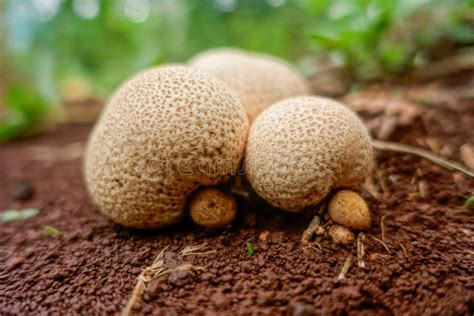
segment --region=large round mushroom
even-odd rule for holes
[[[319,203],[334,187],[349,188],[359,185],[371,171],[373,164],[373,151],[368,131],[356,114],[338,102],[327,98],[306,96],[287,99],[279,102],[264,111],[252,125],[247,142],[245,164],[248,179],[257,193],[270,203],[278,207],[292,211],[298,211],[308,206]]]
[[[102,212],[115,221],[127,227],[146,228],[167,226],[177,222],[183,215],[188,197],[198,186],[214,184],[237,172],[244,153],[248,122],[245,112],[238,98],[224,83],[210,75],[182,66],[165,66],[142,72],[123,84],[110,99],[91,135],[86,149],[84,170],[86,183],[91,196]]]
[[[309,88],[305,79],[287,62],[279,58],[264,54],[247,52],[239,49],[221,48],[219,49],[214,49],[198,54],[189,61],[189,65],[192,67],[216,76],[224,82],[236,92],[240,98],[251,122],[267,107],[278,101],[289,97],[307,94],[309,93]]]

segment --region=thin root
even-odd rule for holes
[[[372,235],[368,234],[368,236],[369,236],[373,239],[379,243],[384,247],[388,254],[389,253],[390,255],[390,251],[389,249],[385,242],[379,239]]]
[[[379,140],[373,140],[372,143],[374,148],[381,150],[386,150],[396,152],[416,155],[432,162],[449,170],[455,170],[463,173],[473,178],[474,178],[474,172],[460,164],[453,162],[435,154],[427,150],[403,144]]]
[[[399,245],[403,252],[406,258],[408,256],[407,252],[404,246],[399,242],[396,243]]]
[[[381,225],[381,237],[383,242],[385,242],[385,220],[387,216],[388,215],[383,215],[381,218],[380,227]]]
[[[339,280],[341,280],[345,278],[348,272],[352,265],[352,255],[349,254],[347,258],[346,258],[343,266],[337,278]]]

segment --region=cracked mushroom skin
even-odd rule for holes
[[[373,166],[373,150],[367,129],[355,113],[336,101],[324,97],[305,96],[287,99],[279,102],[264,111],[256,120],[251,127],[246,149],[245,167],[249,181],[256,192],[270,204],[291,211],[298,211],[308,206],[317,204],[334,188],[348,188],[355,187],[362,183],[369,174]]]
[[[85,155],[84,172],[88,190],[93,200],[104,214],[121,225],[134,228],[150,228],[168,226],[180,220],[185,212],[186,200],[198,186],[218,183],[228,176],[237,172],[244,153],[248,127],[248,121],[244,110],[236,95],[221,81],[209,75],[187,67],[177,66],[164,66],[142,72],[123,84],[110,99],[90,136]]]
[[[220,49],[214,49],[198,54],[187,63],[192,67],[216,76],[223,81],[238,94],[251,122],[266,108],[276,102],[293,96],[309,94],[309,87],[305,79],[287,62],[279,58],[264,54],[252,53],[237,49],[222,48]]]

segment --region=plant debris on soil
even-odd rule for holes
[[[124,310],[144,269],[153,265],[158,254],[165,249],[161,257],[168,272],[157,279],[148,278],[138,305],[133,303],[132,314],[201,314],[212,315],[261,314],[273,315],[350,314],[472,315],[474,308],[474,214],[463,207],[474,191],[474,179],[460,173],[447,170],[414,155],[377,150],[377,168],[370,185],[360,190],[373,214],[373,225],[351,245],[334,245],[327,237],[304,242],[317,247],[303,247],[301,236],[314,216],[314,212],[295,214],[277,210],[260,201],[250,203],[244,196],[238,196],[239,217],[233,225],[222,231],[208,231],[194,225],[190,220],[165,230],[139,231],[122,228],[101,215],[89,199],[83,182],[81,153],[91,126],[72,124],[58,127],[56,131],[3,145],[0,149],[0,210],[36,208],[42,211],[27,219],[0,224],[0,315],[33,314],[119,314]],[[427,86],[439,88],[442,104],[413,105],[412,88],[406,93],[376,92],[376,100],[396,98],[397,102],[406,95],[412,96],[393,112],[358,110],[373,132],[390,141],[423,148],[462,164],[469,159],[461,156],[460,149],[474,146],[474,97],[465,95],[465,85],[474,83],[474,75],[469,74]],[[201,256],[194,250],[183,260],[181,250],[189,246],[204,244],[213,251]],[[44,232],[45,226],[61,228],[54,237]],[[14,193],[27,182],[29,194]],[[171,269],[187,264],[205,269]],[[364,100],[369,100],[370,89],[364,92]],[[403,121],[398,121],[403,111],[408,111]],[[390,120],[389,129],[380,123]]]

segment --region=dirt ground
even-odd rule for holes
[[[360,189],[374,216],[373,224],[366,234],[364,268],[358,267],[356,244],[338,247],[322,236],[317,241],[322,248],[308,249],[300,245],[301,235],[312,217],[312,213],[292,214],[274,209],[263,203],[239,198],[239,219],[223,231],[206,231],[187,221],[162,231],[133,231],[119,227],[101,215],[88,199],[81,173],[81,153],[91,125],[62,125],[53,131],[31,138],[12,142],[0,147],[0,210],[32,207],[40,209],[39,215],[29,219],[0,225],[0,315],[61,314],[118,314],[124,309],[142,269],[150,265],[158,253],[168,245],[163,259],[168,267],[186,261],[204,269],[178,271],[148,284],[141,302],[134,310],[135,314],[178,315],[196,314],[205,315],[323,315],[330,314],[373,315],[473,315],[474,309],[474,214],[462,207],[466,199],[474,193],[474,179],[447,170],[412,155],[377,151],[377,167],[374,184]],[[397,142],[419,146],[466,164],[472,162],[469,151],[474,145],[474,116],[473,75],[469,74],[461,78],[415,86],[395,88],[378,85],[343,99],[361,113],[374,135]],[[179,253],[185,246],[204,244],[216,252],[203,256],[180,257]],[[352,256],[354,262],[343,279],[337,279],[347,257]],[[59,229],[57,236],[44,230],[45,224]],[[249,257],[246,242],[252,243],[254,253]],[[385,231],[382,237],[380,222],[384,215]],[[379,241],[384,237],[387,250]]]

